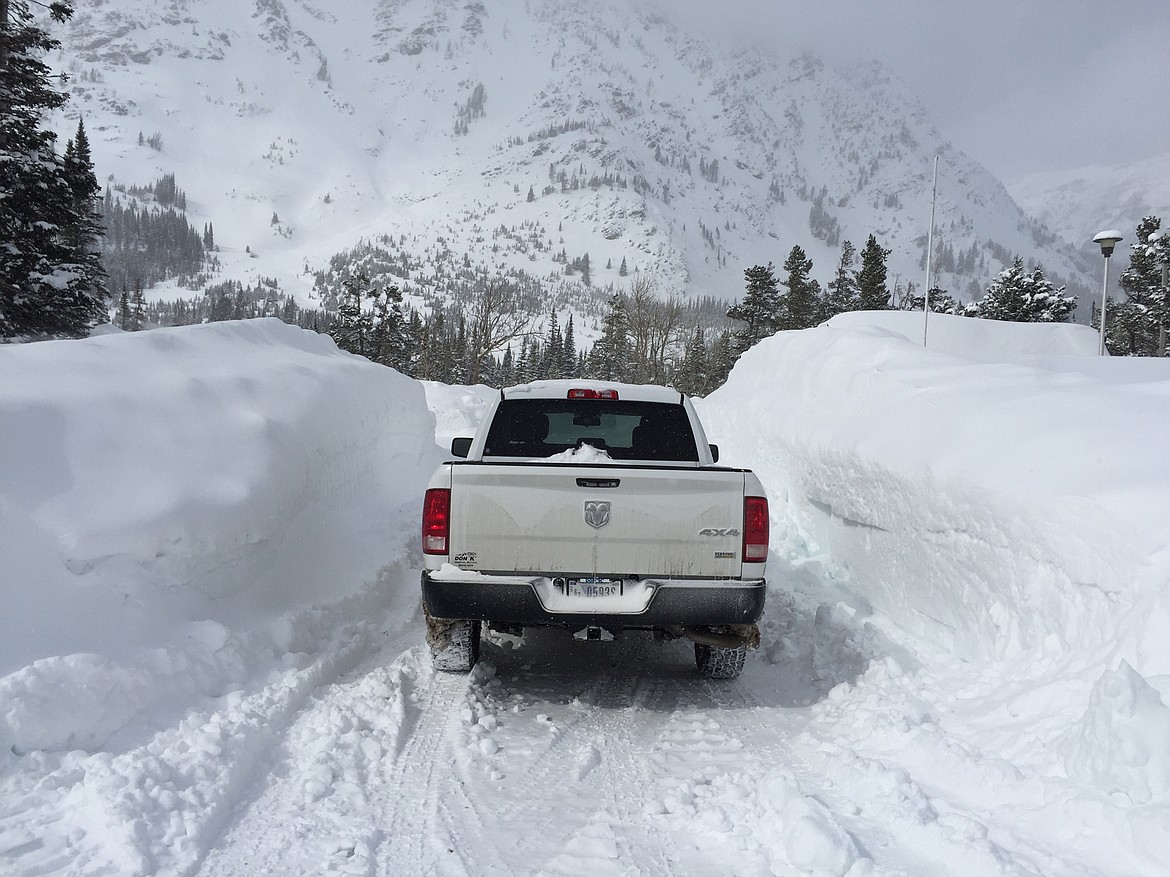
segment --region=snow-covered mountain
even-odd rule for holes
[[[1012,181],[1010,191],[1020,205],[1068,242],[1097,251],[1090,239],[1101,229],[1117,228],[1126,234],[1125,249],[1133,242],[1133,233],[1142,218],[1152,215],[1163,218],[1163,228],[1170,219],[1170,153],[1126,165],[1090,167],[1067,171],[1056,171],[1034,174]]]
[[[806,248],[823,283],[830,278],[846,238],[860,248],[871,231],[890,249],[890,283],[922,285],[933,157],[940,156],[937,283],[965,298],[977,293],[1016,252],[1044,264],[1051,274],[1087,290],[1093,275],[1080,256],[1019,210],[1000,181],[945,140],[904,85],[876,62],[838,70],[807,54],[793,57],[752,49],[729,50],[673,23],[668,5],[649,0],[558,1],[352,0],[328,4],[306,0],[123,0],[81,2],[54,63],[72,74],[72,100],[57,123],[64,136],[85,116],[99,178],[127,186],[175,173],[193,225],[213,224],[224,279],[276,278],[286,291],[310,298],[314,272],[361,240],[389,251],[383,263],[418,295],[441,294],[452,277],[473,270],[529,275],[564,302],[588,302],[590,290],[565,265],[589,254],[591,289],[622,281],[621,267],[654,275],[663,290],[733,299],[742,293],[744,268],[771,261],[780,266],[795,243]]]

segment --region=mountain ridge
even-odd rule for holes
[[[1118,228],[1128,239],[1123,245],[1133,243],[1132,235],[1142,218],[1152,215],[1163,218],[1163,228],[1170,219],[1170,152],[1146,159],[1119,165],[1103,165],[1031,174],[1012,181],[1008,186],[1016,201],[1073,245],[1094,253],[1098,250],[1090,241],[1099,229]]]
[[[815,260],[814,275],[828,281],[846,238],[859,247],[872,231],[889,250],[890,283],[922,287],[929,216],[931,160],[940,157],[935,283],[963,299],[977,295],[1016,252],[1077,289],[1090,289],[1092,269],[1079,254],[1021,211],[998,180],[944,139],[902,83],[876,61],[838,70],[807,53],[785,59],[757,48],[726,50],[677,27],[655,3],[613,0],[601,3],[348,0],[344,17],[305,0],[256,0],[251,3],[130,0],[80,9],[64,34],[58,65],[74,74],[73,97],[58,124],[62,133],[85,117],[99,177],[128,185],[173,172],[188,194],[192,223],[214,222],[223,279],[273,277],[300,299],[314,298],[314,276],[335,254],[379,237],[395,241],[418,267],[397,278],[418,300],[443,295],[444,284],[463,267],[491,274],[519,270],[578,300],[623,280],[617,265],[653,276],[664,295],[739,297],[745,267],[782,260],[797,243]],[[572,259],[591,255],[591,289],[568,271]],[[138,145],[141,134],[156,136],[161,149]]]

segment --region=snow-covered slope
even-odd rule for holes
[[[1162,441],[1170,425],[1170,378],[1158,362],[1099,358],[1089,329],[933,318],[926,350],[915,314],[850,314],[819,328],[770,338],[742,358],[727,384],[699,406],[726,463],[752,465],[768,486],[774,515],[763,644],[735,683],[699,681],[682,646],[633,635],[600,645],[551,631],[485,641],[482,665],[469,678],[431,672],[418,602],[417,513],[423,482],[437,456],[433,435],[466,431],[484,405],[485,389],[424,386],[336,350],[328,339],[272,321],[229,323],[0,349],[0,772],[0,871],[6,875],[541,874],[833,875],[1163,877],[1170,857],[1170,706],[1168,466]]]
[[[1090,240],[1099,230],[1118,228],[1129,238],[1123,245],[1127,253],[1134,230],[1142,218],[1152,215],[1163,218],[1163,228],[1170,219],[1170,153],[1130,165],[1090,167],[1072,171],[1039,173],[1012,181],[1009,186],[1012,195],[1022,207],[1067,241],[1081,247],[1088,246],[1093,253],[1098,252]]]
[[[314,286],[312,272],[363,240],[387,249],[393,272],[417,295],[442,294],[468,269],[528,275],[542,283],[546,293],[588,309],[589,299],[579,274],[566,278],[565,263],[589,254],[593,288],[626,283],[618,268],[653,274],[663,290],[730,298],[742,294],[744,268],[771,261],[780,266],[795,243],[809,251],[824,282],[830,278],[845,238],[860,248],[872,232],[890,249],[890,283],[921,285],[929,213],[931,161],[941,155],[936,267],[940,284],[967,298],[1018,252],[1077,284],[1092,278],[1076,255],[1024,215],[997,180],[942,137],[904,86],[876,62],[838,71],[813,58],[744,50],[732,52],[672,24],[669,5],[643,0],[460,3],[425,0],[350,0],[328,6],[306,0],[124,2],[80,7],[56,63],[73,73],[72,100],[58,126],[69,135],[79,114],[86,118],[99,177],[126,186],[175,173],[196,229],[212,223],[226,279],[274,278],[305,301]]]

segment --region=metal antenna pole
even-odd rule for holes
[[[927,339],[928,321],[930,308],[931,271],[933,248],[933,240],[935,225],[935,212],[937,192],[938,164],[938,156],[936,155],[934,163],[930,224],[928,236],[928,247],[926,265],[926,282],[924,302],[923,345],[927,347]]]
[[[1104,256],[1104,270],[1103,287],[1099,331],[1099,356],[1106,356],[1106,311],[1109,270],[1109,253]]]

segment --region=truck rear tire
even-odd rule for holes
[[[733,679],[739,676],[744,666],[748,646],[721,647],[695,643],[694,648],[697,668],[701,677],[711,679]]]
[[[456,620],[445,623],[445,630],[437,636],[427,636],[432,655],[434,668],[439,671],[455,673],[467,673],[473,668],[479,657],[481,630],[481,621]]]

